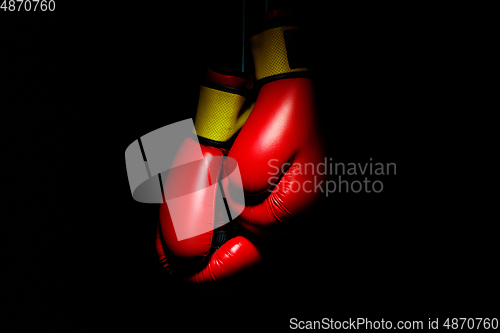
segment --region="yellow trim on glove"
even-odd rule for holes
[[[253,104],[240,114],[245,103],[246,98],[241,95],[227,92],[204,86],[201,86],[197,112],[195,120],[195,126],[196,134],[202,137],[215,141],[224,142],[230,139],[243,125],[247,119],[253,107]]]
[[[284,31],[289,30],[301,30],[296,26],[284,26],[266,30],[250,38],[253,58],[255,66],[255,74],[257,80],[274,75],[294,72],[307,71],[310,69],[304,68],[297,68],[291,69],[289,63],[284,35]]]

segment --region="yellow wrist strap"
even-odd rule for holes
[[[296,53],[304,52],[301,40],[303,31],[296,26],[282,26],[266,30],[250,38],[252,52],[255,68],[255,75],[257,80],[272,76],[281,74],[305,71],[309,71],[304,62]]]
[[[201,85],[200,89],[200,93],[197,111],[195,121],[195,129],[197,135],[215,141],[224,142],[230,139],[243,125],[247,119],[253,107],[253,104],[249,106],[245,104],[246,98],[241,95]]]

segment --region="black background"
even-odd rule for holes
[[[396,162],[397,174],[380,178],[385,185],[382,194],[332,194],[294,225],[289,235],[279,241],[273,257],[257,274],[235,283],[208,289],[178,285],[165,279],[159,268],[153,246],[159,206],[136,203],[130,194],[123,154],[130,143],[152,130],[195,115],[200,78],[208,65],[217,63],[241,66],[241,1],[150,4],[124,1],[113,5],[100,2],[71,3],[56,1],[56,12],[1,12],[3,153],[6,166],[5,205],[8,242],[4,252],[7,261],[3,273],[13,282],[6,285],[6,301],[13,324],[32,323],[38,327],[73,331],[85,327],[136,327],[144,331],[158,323],[168,330],[175,324],[219,329],[248,327],[251,323],[286,330],[291,316],[304,320],[356,317],[422,319],[444,315],[486,317],[492,309],[484,305],[492,295],[493,268],[493,245],[486,225],[467,210],[460,153],[468,142],[463,138],[460,110],[464,102],[464,42],[468,37],[468,21],[460,18],[459,9],[400,5],[329,5],[316,1],[270,1],[269,10],[282,7],[295,9],[309,35],[312,66],[317,74],[318,111],[328,151],[326,156],[345,163]],[[252,30],[265,10],[263,1],[246,2],[247,32]],[[253,65],[247,52],[247,69]]]

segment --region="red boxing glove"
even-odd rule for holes
[[[241,234],[226,237],[220,242],[218,234],[230,225],[219,228],[226,218],[219,209],[224,203],[218,191],[222,182],[230,210],[240,212],[237,221],[251,232],[267,236],[275,226],[309,207],[319,195],[315,185],[322,183],[323,176],[316,173],[316,166],[321,163],[324,154],[315,123],[315,102],[310,72],[300,52],[305,48],[300,46],[302,35],[300,28],[278,15],[267,15],[272,17],[268,22],[268,27],[251,39],[257,83],[261,88],[254,106],[247,101],[241,91],[247,81],[227,73],[208,71],[207,78],[211,81],[200,88],[200,97],[195,124],[204,162],[189,164],[189,177],[176,177],[176,172],[170,171],[164,185],[165,190],[179,188],[188,193],[196,192],[195,198],[182,203],[184,209],[182,226],[179,232],[197,230],[197,236],[179,240],[176,234],[180,227],[173,225],[171,213],[165,203],[161,207],[157,241],[157,248],[162,264],[172,272],[179,272],[188,281],[199,282],[219,280],[237,273],[258,263],[261,258],[260,250],[249,239]],[[179,152],[180,162],[198,143],[188,138]],[[241,188],[245,194],[245,203],[233,199],[234,188]],[[239,174],[227,172],[234,160],[238,162]],[[180,178],[184,179],[182,185],[176,185]],[[223,162],[222,156],[233,158]]]
[[[192,282],[200,282],[220,280],[237,273],[260,262],[260,252],[250,240],[242,235],[230,235],[224,223],[229,221],[222,196],[220,184],[223,174],[223,158],[227,153],[231,141],[250,113],[244,94],[245,79],[208,70],[207,81],[201,87],[195,127],[200,143],[192,138],[187,138],[181,146],[173,162],[177,166],[169,170],[163,186],[165,198],[172,205],[170,211],[166,202],[160,206],[160,222],[157,232],[157,250],[161,263],[172,273]],[[199,160],[200,152],[204,159]]]
[[[315,119],[315,100],[310,72],[301,53],[306,46],[302,45],[303,32],[286,17],[274,15],[267,16],[275,16],[267,22],[267,28],[251,38],[252,51],[255,67],[257,83],[261,88],[252,111],[227,156],[234,158],[238,163],[245,195],[246,205],[237,219],[246,229],[258,234],[269,234],[271,227],[308,208],[321,192],[315,188],[320,185],[324,177],[316,172],[316,166],[322,161],[324,154]],[[224,183],[227,193],[231,193],[231,187],[239,185],[229,176]],[[229,206],[234,207],[239,205],[227,197]]]

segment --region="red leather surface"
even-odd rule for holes
[[[261,254],[257,247],[249,240],[242,236],[236,236],[225,243],[207,259],[208,263],[198,271],[183,277],[186,281],[199,283],[215,281],[219,281],[243,271],[258,264],[261,260]],[[157,229],[156,248],[161,263],[170,275],[174,273],[169,262],[161,241],[160,228]],[[182,271],[177,273],[182,276]]]
[[[313,187],[324,178],[316,171],[316,165],[324,159],[323,149],[317,133],[315,118],[315,106],[312,82],[309,78],[289,78],[268,83],[262,87],[253,110],[230,151],[229,156],[237,160],[246,197],[259,196],[264,200],[246,206],[243,212],[237,219],[243,226],[254,232],[261,233],[263,227],[284,221],[288,217],[307,208],[320,192]],[[278,179],[277,170],[285,172],[277,186],[270,192],[271,184]],[[231,186],[231,177],[224,185]],[[230,205],[235,203],[228,199]]]
[[[160,219],[162,235],[166,244],[172,253],[178,257],[203,260],[210,250],[214,223],[224,217],[214,215],[217,205],[224,207],[224,203],[216,199],[218,188],[217,178],[222,168],[222,159],[216,157],[223,157],[223,150],[201,145],[189,137],[184,142],[174,160],[174,165],[181,166],[170,170],[164,183],[164,192],[168,202],[160,205]],[[169,209],[169,198],[181,195],[177,202],[172,204],[181,216],[174,227],[173,217]],[[178,241],[178,235],[181,228],[184,232],[199,235]],[[203,160],[195,160],[200,147],[203,156]],[[186,164],[181,163],[190,160],[196,161]]]
[[[206,73],[206,79],[209,81],[219,84],[235,88],[244,88],[247,82],[247,80],[246,79],[234,76],[227,75],[215,72],[210,69],[208,69]]]
[[[225,243],[210,257],[207,265],[203,269],[187,278],[187,281],[201,283],[199,282],[216,281],[221,280],[236,274],[259,263],[261,259],[261,255],[257,247],[249,240],[242,236],[236,236]]]

